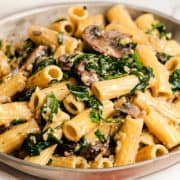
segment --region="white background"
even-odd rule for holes
[[[11,14],[15,12],[20,11],[31,8],[36,7],[43,5],[51,4],[55,3],[62,2],[62,0],[0,0],[0,17],[2,17]],[[178,19],[180,19],[180,0],[117,0],[117,2],[123,2],[127,3],[155,9],[162,11],[177,18]],[[141,180],[180,180],[180,164],[177,165],[161,172],[152,175],[147,177],[141,178]],[[14,180],[18,179],[22,180],[27,179],[25,180],[32,179],[36,179],[16,171],[12,169],[1,164],[0,165],[0,180]],[[71,2],[74,0],[66,0],[66,1]],[[83,0],[78,0],[79,2],[83,2]],[[93,1],[95,0],[90,0]]]

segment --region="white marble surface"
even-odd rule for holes
[[[64,0],[0,0],[0,17],[6,16],[15,12],[25,10],[31,8],[54,3],[62,2]],[[123,2],[131,4],[133,4],[145,7],[156,9],[163,12],[173,16],[178,19],[180,19],[180,0],[117,0],[117,2]],[[155,174],[142,178],[140,179],[143,180],[168,180],[170,179],[175,180],[179,180],[180,178],[180,164],[179,164],[170,168]],[[4,165],[0,164],[0,180],[18,180],[16,179],[25,180],[23,179],[28,180],[28,179],[33,180],[37,179],[24,174],[15,170]],[[73,0],[68,0],[68,2],[71,2],[75,0]],[[78,0],[82,2],[84,1],[82,0]],[[95,0],[90,0],[93,1],[97,1]]]

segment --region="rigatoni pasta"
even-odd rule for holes
[[[10,154],[23,160],[42,165],[70,168],[110,168],[125,165],[156,158],[180,149],[180,46],[167,30],[165,24],[154,15],[149,13],[143,13],[134,20],[124,6],[116,5],[107,10],[106,14],[100,13],[91,15],[86,6],[76,5],[67,9],[67,17],[60,17],[49,25],[31,25],[28,30],[28,39],[15,44],[0,39],[0,144],[0,152]]]

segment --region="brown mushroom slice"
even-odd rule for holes
[[[48,48],[47,46],[39,45],[31,54],[27,59],[21,68],[21,71],[28,70],[28,66],[34,62],[37,57],[44,56],[47,54]]]
[[[129,35],[123,34],[117,31],[103,31],[99,26],[93,25],[91,25],[86,28],[85,29],[82,36],[86,43],[87,42],[89,44],[92,49],[100,53],[111,56],[117,58],[119,58],[128,55],[133,47],[134,47],[134,42],[133,44],[131,38]]]
[[[127,102],[123,103],[121,107],[115,107],[115,109],[120,111],[131,116],[135,118],[137,118],[140,114],[141,113],[139,107],[135,106],[137,105],[131,104],[130,102]]]

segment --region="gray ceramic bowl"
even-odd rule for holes
[[[140,177],[162,170],[180,162],[180,150],[166,155],[153,160],[149,160],[144,162],[112,168],[100,169],[76,169],[42,166],[38,165],[22,160],[16,158],[5,154],[0,152],[0,161],[5,164],[10,166],[23,172],[36,176],[49,179],[70,180],[93,180],[97,180],[101,179],[105,180],[130,179],[134,179]],[[73,5],[74,3],[69,4],[59,4],[51,6],[39,8],[15,14],[11,16],[4,18],[0,20],[0,38],[7,39],[13,43],[17,42],[27,37],[27,29],[30,25],[35,24],[39,24],[46,25],[52,22],[59,17],[66,15],[67,8]],[[164,22],[167,26],[169,31],[171,31],[176,39],[180,41],[180,22],[168,16],[157,11],[132,6],[125,4],[133,18],[136,17],[144,12],[151,12]],[[82,5],[86,5],[91,15],[99,13],[105,13],[108,8],[117,3],[109,2],[98,2],[94,3],[87,2]]]

